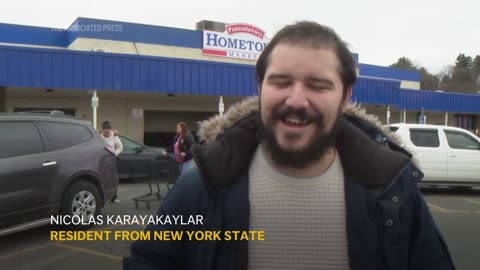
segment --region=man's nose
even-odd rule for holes
[[[286,100],[285,103],[286,105],[291,107],[294,108],[306,108],[309,106],[309,102],[308,97],[306,91],[307,91],[306,87],[302,84],[301,83],[297,83],[293,85],[293,88]]]

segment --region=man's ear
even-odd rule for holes
[[[347,107],[352,95],[352,86],[350,86],[347,90],[345,94],[344,93],[344,98],[342,102],[342,113],[346,111]]]
[[[261,83],[257,83],[257,94],[260,98],[261,92]]]

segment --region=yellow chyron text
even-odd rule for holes
[[[50,233],[50,241],[107,241],[111,240],[132,241],[148,241],[152,240],[157,241],[179,241],[183,240],[194,241],[261,241],[265,240],[265,231],[259,231],[186,231],[129,231],[123,230],[111,231],[107,230],[77,231],[56,231],[52,230]]]

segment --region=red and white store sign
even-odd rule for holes
[[[203,33],[203,55],[215,56],[251,60],[257,60],[259,56],[264,49],[268,42],[265,31],[258,27],[252,25],[241,23],[234,24],[230,24],[225,26],[225,32],[220,32],[204,30]]]

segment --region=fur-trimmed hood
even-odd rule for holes
[[[205,142],[211,142],[215,140],[217,136],[240,120],[258,111],[259,107],[258,103],[259,100],[257,96],[247,98],[240,102],[235,104],[224,114],[222,116],[218,115],[214,116],[207,120],[200,122],[198,134],[200,141]],[[397,144],[401,146],[401,141],[399,137],[383,126],[377,116],[367,113],[365,109],[361,105],[354,103],[348,103],[345,115],[354,117],[362,120],[370,124],[379,130],[380,130],[390,139]]]
[[[250,161],[262,138],[261,119],[258,109],[258,97],[250,97],[234,105],[222,116],[218,115],[200,123],[200,128],[198,133],[201,143],[193,146],[192,151],[194,158],[203,180],[211,191],[220,190],[227,187],[238,178],[248,172]],[[398,138],[381,125],[377,117],[368,114],[359,106],[355,104],[349,104],[347,110],[339,121],[339,133],[336,138],[336,146],[343,165],[346,177],[366,187],[376,189],[383,189],[404,170],[409,163],[416,165],[410,153],[400,146]]]

